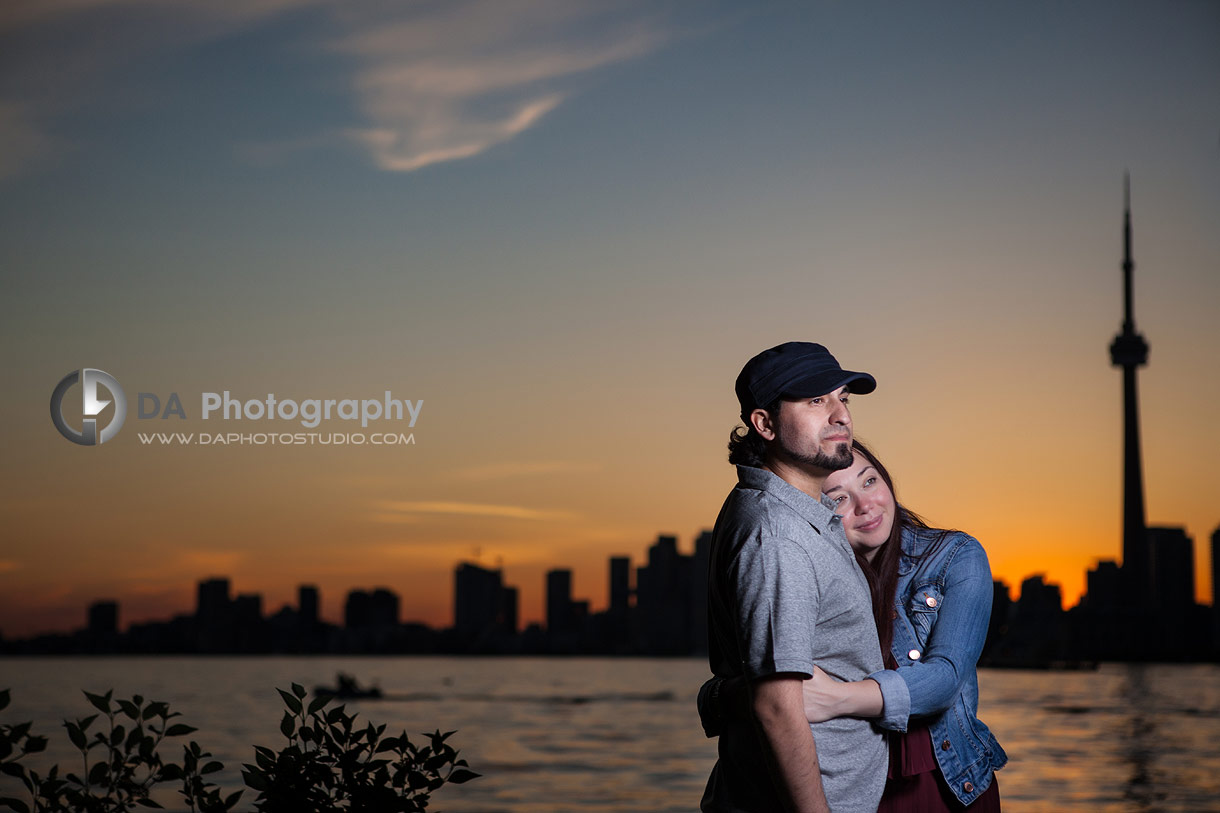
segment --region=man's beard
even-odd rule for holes
[[[783,438],[777,433],[776,441],[783,456],[788,460],[825,471],[837,471],[845,469],[851,466],[853,462],[853,454],[849,443],[841,443],[836,446],[832,454],[823,453],[820,449],[814,454],[799,452],[788,447]]]

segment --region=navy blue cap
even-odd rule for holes
[[[876,387],[876,381],[871,374],[843,370],[830,352],[820,344],[804,342],[787,342],[759,353],[747,362],[736,380],[735,389],[739,401],[743,421],[749,422],[748,415],[756,409],[763,408],[781,398],[795,399],[816,397],[830,393],[848,384],[852,393],[864,394],[872,392]]]

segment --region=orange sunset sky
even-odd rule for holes
[[[1148,523],[1184,527],[1196,542],[1196,598],[1211,602],[1210,536],[1220,525],[1217,485],[1220,330],[1220,5],[1188,2],[974,3],[570,3],[557,0],[403,3],[272,0],[241,4],[18,0],[0,10],[0,327],[8,388],[0,404],[0,632],[9,637],[81,627],[89,601],[119,599],[121,625],[192,610],[197,581],[222,574],[273,612],[304,582],[321,587],[323,616],[338,621],[348,589],[387,586],[402,595],[403,619],[452,624],[453,567],[461,560],[500,565],[521,594],[522,621],[541,620],[544,571],[572,567],[575,595],[604,608],[609,555],[643,556],[659,532],[675,534],[688,552],[735,480],[723,447],[737,415],[732,380],[754,352],[793,338],[825,343],[845,367],[874,373],[879,389],[852,401],[857,434],[877,448],[897,479],[900,498],[933,522],[974,533],[1010,588],[1041,572],[1075,605],[1089,566],[1120,555],[1121,373],[1109,365],[1108,344],[1120,328],[1123,174],[1132,176],[1136,323],[1152,348],[1139,382]],[[201,393],[230,391],[238,399],[422,399],[416,426],[387,421],[203,420]],[[114,375],[128,397],[128,419],[116,439],[92,448],[69,443],[53,427],[47,403],[64,375],[88,366]],[[408,446],[163,445],[139,440],[151,432],[404,432]],[[179,394],[186,418],[138,418],[137,393]]]

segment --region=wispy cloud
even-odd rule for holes
[[[472,482],[556,474],[584,474],[596,471],[598,467],[592,464],[566,461],[537,461],[533,462],[516,462],[493,464],[469,467],[455,472],[453,476],[456,480]]]
[[[228,573],[235,569],[246,557],[246,553],[235,551],[228,551],[208,549],[195,549],[181,552],[179,558],[180,566],[188,572]]]
[[[569,519],[577,516],[569,512],[540,510],[516,506],[455,502],[433,501],[384,501],[376,504],[378,516],[390,518],[396,517],[409,518],[421,515],[443,515],[522,520],[549,521]]]
[[[94,8],[115,5],[114,0],[9,0],[0,6],[0,31],[25,25],[51,20]]]
[[[404,0],[249,0],[239,3],[187,0],[169,4],[153,0],[15,0],[0,7],[0,34],[76,23],[119,10],[129,19],[146,19],[147,25],[110,26],[116,35],[70,51],[71,69],[26,54],[20,75],[30,77],[29,88],[8,81],[0,105],[0,142],[6,147],[0,174],[10,165],[17,166],[56,143],[33,123],[41,118],[22,114],[19,104],[55,111],[71,105],[77,76],[103,82],[109,69],[249,29],[307,7],[325,9],[327,21],[306,45],[344,55],[351,69],[346,81],[362,119],[345,129],[323,128],[287,139],[237,148],[240,154],[264,159],[328,147],[341,138],[366,150],[380,169],[402,172],[476,156],[531,129],[580,90],[573,77],[647,54],[670,40],[674,34],[652,6],[640,0],[448,0],[444,2],[408,2]]]
[[[563,82],[574,75],[642,56],[668,39],[664,26],[631,3],[573,3],[568,0],[456,0],[449,3],[411,7],[426,12],[402,14],[403,5],[377,7],[371,14],[364,5],[343,12],[353,30],[332,46],[355,59],[359,66],[354,81],[358,104],[373,126],[353,129],[351,136],[368,148],[381,168],[407,172],[440,162],[475,156],[533,127],[569,96]]]
[[[5,0],[0,6],[0,52],[6,57],[0,84],[0,179],[27,171],[89,139],[87,134],[57,132],[55,119],[101,105],[111,112],[124,108],[114,100],[141,96],[142,90],[114,83],[114,77],[128,67],[154,64],[161,55],[177,53],[250,28],[272,18],[303,7],[335,2],[331,0],[250,0],[238,3],[217,3],[212,0],[178,0],[170,5],[160,0]]]
[[[18,562],[11,560],[0,560],[0,573],[5,573],[18,570],[22,566]]]
[[[0,168],[0,180],[9,177],[32,170],[51,158],[64,147],[64,142],[48,134],[28,115],[25,106],[0,100]]]

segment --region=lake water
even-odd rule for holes
[[[12,687],[13,700],[0,722],[35,721],[35,732],[51,736],[50,760],[75,770],[80,756],[68,745],[60,720],[93,713],[80,689],[165,700],[199,731],[192,736],[227,766],[219,781],[229,789],[241,788],[240,763],[252,761],[252,743],[279,749],[282,704],[274,687],[331,683],[340,669],[379,686],[389,695],[412,695],[416,698],[347,703],[364,720],[413,733],[458,729],[450,741],[482,776],[466,785],[444,787],[433,796],[431,808],[457,813],[592,811],[695,811],[715,755],[714,742],[703,738],[694,709],[695,692],[708,672],[703,659],[523,658],[61,658],[0,660],[0,687]],[[1105,665],[1095,672],[982,671],[980,713],[1011,757],[999,777],[1005,811],[1220,811],[1220,665]],[[248,810],[254,793],[248,790],[238,810]]]

